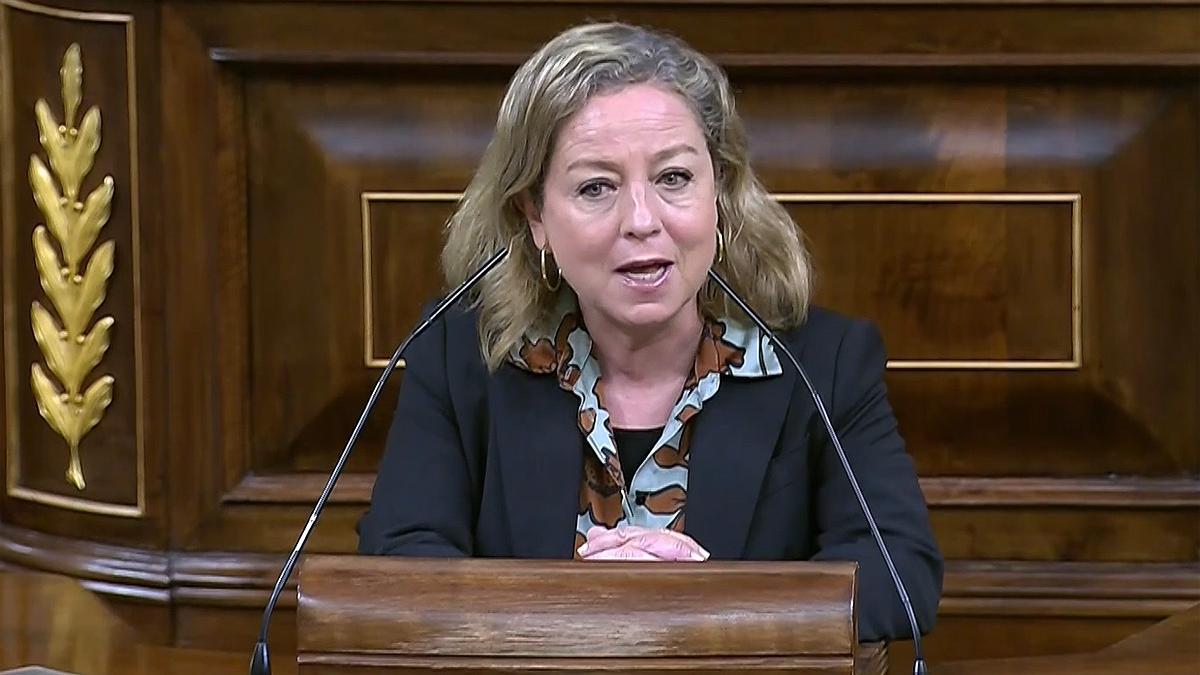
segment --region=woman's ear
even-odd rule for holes
[[[536,247],[540,249],[545,248],[546,244],[546,235],[540,211],[528,191],[520,193],[517,199],[517,205],[529,226],[532,239]]]

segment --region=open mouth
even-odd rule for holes
[[[640,286],[646,285],[653,286],[664,280],[668,274],[672,265],[668,260],[650,260],[637,262],[622,266],[616,270],[629,283]]]

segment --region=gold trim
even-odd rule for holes
[[[433,203],[456,202],[462,199],[462,193],[448,192],[368,192],[360,193],[362,214],[363,272],[364,323],[363,327],[364,343],[364,365],[369,368],[384,368],[388,362],[387,358],[380,359],[374,356],[373,332],[374,300],[371,259],[372,246],[370,216],[370,205],[371,201],[388,202],[428,202]],[[402,358],[397,365],[398,370],[405,367],[405,362]]]
[[[31,13],[63,19],[97,23],[127,23],[132,24],[133,20],[132,15],[113,13],[91,12],[64,9],[40,5],[19,0],[0,0],[0,5],[10,7]]]
[[[0,9],[13,9],[50,17],[87,22],[124,24],[126,39],[127,108],[130,137],[130,206],[132,251],[133,323],[135,398],[137,505],[114,504],[56,494],[19,486],[20,458],[18,453],[19,423],[16,408],[16,358],[14,302],[5,302],[6,391],[8,403],[9,441],[6,447],[6,493],[12,497],[75,511],[138,519],[146,514],[144,359],[142,342],[141,293],[140,210],[136,62],[136,40],[135,21],[132,14],[75,11],[39,5],[21,0],[0,0]],[[13,117],[9,93],[11,65],[8,54],[8,22],[6,16],[0,16],[0,71],[4,78],[0,91],[0,109],[6,137],[13,137]],[[6,243],[5,271],[15,270],[15,229]],[[4,185],[14,185],[12,156],[5,154],[3,164]],[[15,283],[10,272],[3,275],[5,298],[13,298]],[[13,201],[10,195],[5,210],[6,223],[14,222]]]
[[[774,193],[773,197],[782,204],[795,203],[1031,203],[1070,204],[1072,210],[1071,231],[1071,270],[1072,354],[1070,360],[991,360],[987,359],[945,360],[888,360],[887,367],[894,370],[973,370],[990,371],[1009,370],[1018,371],[1077,370],[1082,368],[1082,195],[1077,193]],[[443,192],[381,192],[362,192],[364,295],[364,362],[367,367],[385,367],[388,360],[374,357],[371,333],[373,296],[370,274],[371,236],[369,205],[372,201],[433,202],[452,202],[461,200],[463,193]]]

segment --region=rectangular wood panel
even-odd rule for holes
[[[15,4],[1,8],[8,41],[3,45],[8,91],[3,92],[5,134],[11,144],[5,151],[14,190],[4,195],[5,235],[4,256],[5,306],[11,308],[4,324],[7,390],[7,494],[18,499],[91,514],[132,518],[142,517],[146,509],[144,413],[141,284],[139,273],[140,199],[135,35],[132,14],[63,12],[37,5]],[[52,188],[51,201],[67,196],[62,166],[52,163],[40,141],[34,103],[43,101],[62,134],[71,134],[64,106],[61,68],[70,45],[78,45],[82,67],[81,98],[70,127],[81,128],[85,114],[94,107],[100,113],[99,142],[90,171],[83,175],[76,200],[81,205],[110,178],[113,186],[109,217],[94,245],[82,253],[76,274],[87,275],[100,247],[109,241],[113,247],[113,271],[104,287],[103,300],[81,328],[80,336],[91,332],[103,317],[113,317],[109,346],[102,359],[81,381],[81,394],[105,376],[113,377],[111,400],[94,429],[81,439],[79,454],[84,486],[80,489],[67,480],[68,442],[43,420],[31,382],[31,368],[37,363],[58,390],[65,391],[64,381],[50,370],[48,358],[35,340],[30,309],[34,301],[49,312],[57,332],[65,328],[63,310],[51,300],[39,278],[34,251],[34,230],[49,220],[35,203],[31,174],[33,156],[47,168]],[[66,264],[64,239],[75,235],[46,231],[57,267]],[[63,339],[60,332],[47,336],[50,341]]]
[[[1079,367],[1078,332],[1074,314],[1074,281],[1080,270],[1073,244],[1078,232],[1078,199],[1075,195],[983,194],[870,194],[786,195],[787,208],[809,238],[818,266],[817,302],[851,314],[871,317],[880,327],[889,351],[890,367],[996,368],[1001,369]]]

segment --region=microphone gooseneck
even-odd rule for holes
[[[716,271],[710,268],[708,275],[740,308],[787,358],[796,370],[806,387],[823,423],[877,545],[885,562],[904,608],[911,628],[915,655],[913,675],[927,675],[927,669],[921,646],[920,633],[906,588],[896,568],[856,478],[822,400],[804,369],[794,355],[762,319]]]
[[[252,653],[250,675],[270,675],[269,652],[267,645],[270,620],[281,593],[295,566],[301,553],[342,472],[350,454],[383,388],[410,343],[429,328],[452,306],[492,270],[504,260],[508,253],[508,246],[494,253],[481,267],[440,302],[426,319],[412,331],[406,339],[398,346],[377,382],[328,480],[278,577],[265,609],[259,636]]]

